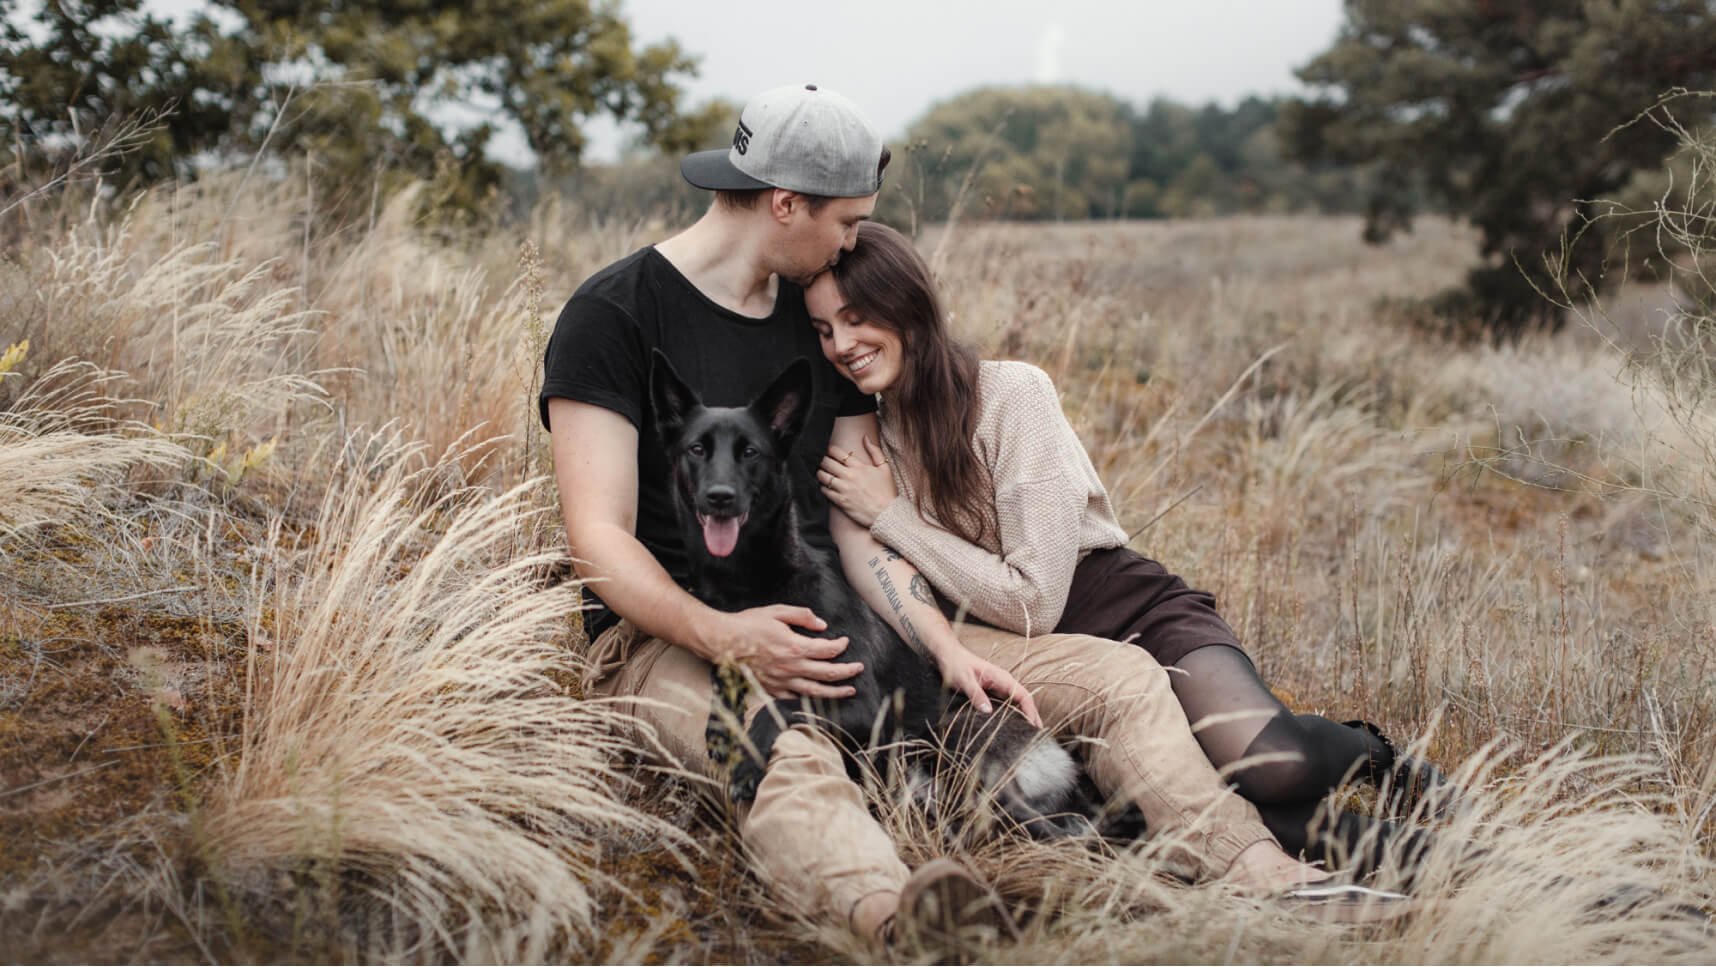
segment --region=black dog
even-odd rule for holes
[[[976,763],[978,780],[1012,818],[1042,837],[1090,832],[1090,805],[1079,789],[1080,772],[1068,753],[1007,704],[984,716],[942,687],[936,667],[904,642],[848,585],[833,555],[806,542],[800,535],[788,461],[813,390],[809,361],[797,359],[746,407],[705,407],[658,350],[652,359],[651,392],[656,428],[672,467],[673,487],[691,566],[691,593],[724,612],[782,603],[806,607],[828,623],[822,638],[848,637],[849,644],[836,662],[862,661],[865,671],[850,681],[858,693],[840,700],[771,703],[760,712],[747,732],[751,748],[732,765],[730,792],[736,800],[752,799],[777,736],[794,723],[813,723],[833,733],[848,755],[849,765],[880,747],[899,748],[890,738],[939,742],[958,765]],[[719,759],[735,745],[719,714],[710,723],[711,754]],[[923,795],[933,786],[922,781],[914,783]]]

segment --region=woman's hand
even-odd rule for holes
[[[821,464],[817,477],[826,498],[862,527],[871,528],[879,515],[898,495],[890,468],[880,447],[866,435],[862,439],[863,454],[831,447]]]
[[[987,713],[994,711],[989,695],[1014,703],[1030,723],[1041,728],[1042,722],[1033,699],[1025,689],[1008,671],[975,655],[962,646],[937,656],[944,682],[947,686],[963,693],[978,710]]]

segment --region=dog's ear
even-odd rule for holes
[[[657,434],[664,444],[671,445],[678,437],[684,426],[686,415],[702,403],[696,393],[679,377],[664,353],[657,349],[652,351],[652,363],[650,377],[650,393]]]
[[[813,371],[809,361],[801,356],[787,367],[751,404],[751,409],[769,426],[775,437],[780,455],[784,458],[804,425],[807,410],[813,391]]]

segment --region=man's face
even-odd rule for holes
[[[813,214],[806,199],[799,198],[784,227],[786,236],[782,244],[783,264],[778,273],[807,287],[817,275],[835,264],[843,252],[851,251],[857,241],[857,225],[869,217],[875,208],[876,195],[832,199]]]

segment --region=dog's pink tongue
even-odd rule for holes
[[[730,555],[736,547],[742,519],[738,517],[701,517],[707,550],[715,557],[725,557]]]

